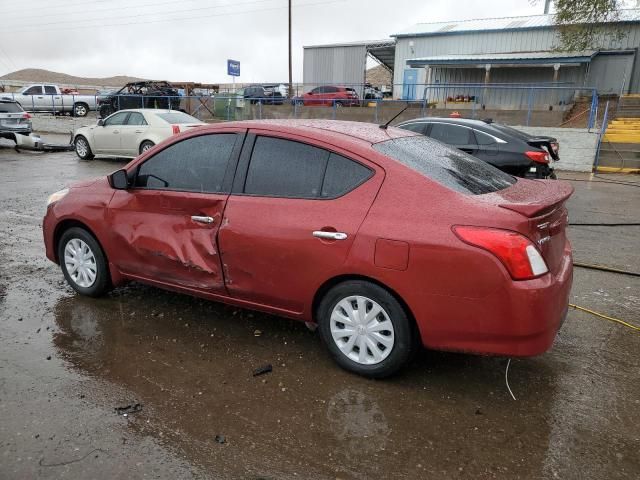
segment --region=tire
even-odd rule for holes
[[[556,175],[555,171],[551,170],[551,171],[548,177],[550,179],[556,180],[557,179],[557,175]]]
[[[139,148],[139,154],[141,154],[147,151],[155,146],[155,143],[151,141],[147,140],[146,140],[142,142]]]
[[[335,107],[337,108],[341,108],[343,107],[343,103],[339,101],[336,101],[335,103]]]
[[[365,281],[354,280],[341,283],[329,290],[319,304],[316,317],[322,339],[336,362],[344,369],[369,378],[383,378],[395,374],[409,361],[416,349],[417,339],[416,328],[402,306],[391,293],[379,285]],[[380,308],[378,315],[368,320],[366,327],[359,322],[358,311],[371,312],[375,308]],[[348,322],[353,320],[353,335],[344,334],[350,327]],[[364,345],[367,350],[360,350],[359,345]],[[345,323],[339,322],[345,318]]]
[[[85,160],[93,160],[94,156],[91,150],[88,140],[82,135],[78,135],[75,139],[74,144],[76,153],[80,159]]]
[[[75,103],[73,107],[72,116],[77,117],[85,117],[87,116],[89,112],[89,108],[87,104],[83,103]]]
[[[106,259],[102,249],[94,237],[83,228],[73,227],[63,233],[57,246],[59,262],[66,280],[72,288],[82,295],[97,297],[101,296],[111,289],[111,282]],[[80,255],[82,264],[75,270],[70,270]]]

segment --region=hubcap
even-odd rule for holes
[[[79,116],[83,116],[86,114],[86,110],[85,107],[80,105],[81,106],[76,106],[76,115]]]
[[[332,312],[330,322],[331,333],[335,343],[343,354],[355,362],[365,365],[372,365],[382,362],[391,352],[394,345],[394,329],[387,313],[378,303],[364,296],[351,296],[343,299],[337,303]]]
[[[74,283],[81,287],[86,288],[91,287],[95,281],[97,273],[97,268],[95,256],[89,246],[81,239],[75,238],[68,241],[65,247],[64,254],[64,260],[67,271]]]
[[[147,143],[143,146],[142,151],[143,152],[145,152],[151,149],[153,145],[152,145],[148,143]]]
[[[84,156],[87,154],[88,148],[86,141],[82,139],[78,139],[76,142],[76,151],[80,156]]]

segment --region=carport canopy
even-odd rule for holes
[[[577,65],[590,63],[592,59],[598,52],[594,50],[584,50],[586,51],[563,52],[553,51],[531,52],[498,53],[492,54],[455,54],[425,57],[410,59],[406,62],[409,67],[445,66],[454,67],[483,67],[487,65],[498,66],[522,66],[543,65],[552,66],[557,64],[568,65]]]

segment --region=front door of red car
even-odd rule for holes
[[[225,272],[227,290],[233,297],[297,313],[303,312],[316,291],[323,282],[340,272],[360,226],[382,182],[383,172],[378,167],[348,158],[351,154],[335,149],[326,149],[317,140],[268,132],[255,131],[256,136],[249,134],[241,156],[232,193],[228,201],[218,239]]]
[[[109,205],[108,218],[110,225],[112,252],[110,260],[122,273],[130,277],[186,288],[217,292],[224,291],[224,283],[217,241],[217,235],[230,189],[235,162],[244,136],[241,132],[228,132],[191,137],[170,145],[135,167],[135,182],[131,189],[116,191]]]

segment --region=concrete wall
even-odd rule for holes
[[[596,154],[598,135],[593,129],[590,133],[587,129],[569,128],[541,127],[536,127],[514,126],[515,128],[534,135],[543,135],[555,137],[559,140],[560,146],[560,161],[554,164],[554,168],[558,170],[584,172],[591,172],[591,168],[594,163]]]

